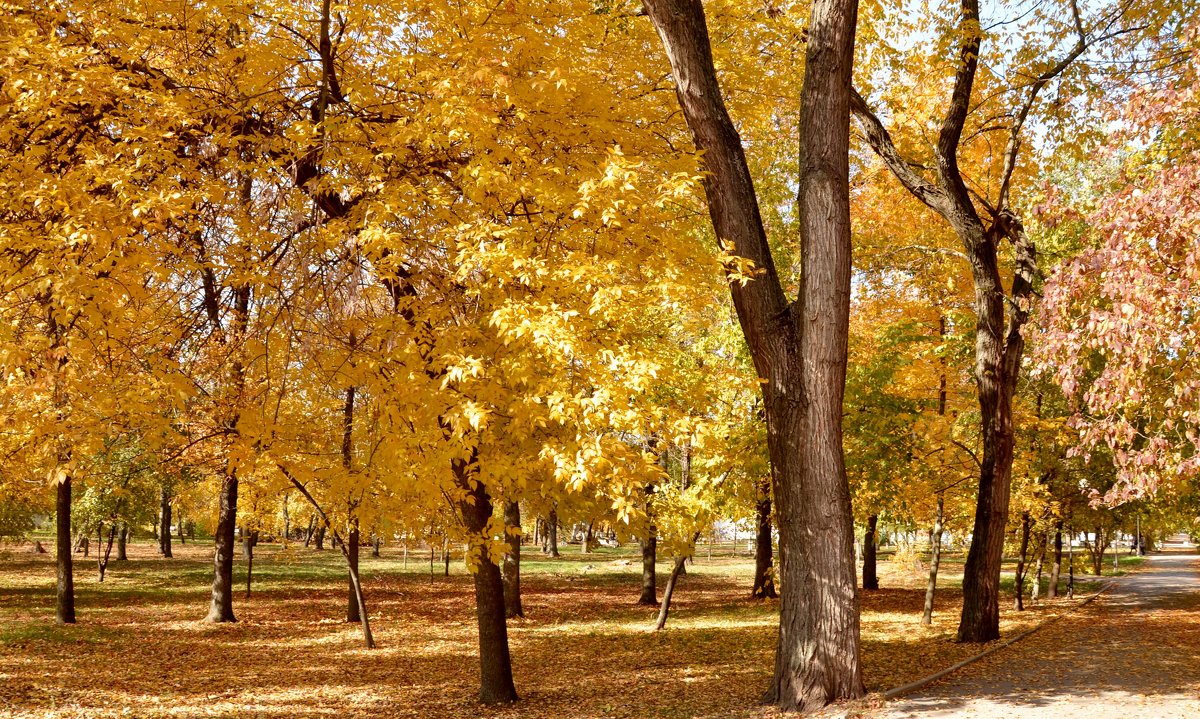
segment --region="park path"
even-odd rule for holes
[[[970,717],[980,719],[1022,718],[1091,719],[1200,719],[1200,554],[1169,553],[1150,556],[1143,570],[1116,580],[1116,586],[1087,606],[1064,617],[1013,646],[1001,650],[939,682],[881,708],[875,716],[879,719]]]

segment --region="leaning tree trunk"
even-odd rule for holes
[[[100,547],[103,542],[103,523],[98,527],[97,548],[97,555],[98,581],[102,583],[105,577],[117,529],[115,521],[110,527],[107,544],[103,552],[100,551]]]
[[[56,601],[56,618],[59,623],[72,624],[76,622],[73,582],[73,565],[71,527],[71,506],[72,498],[71,475],[65,475],[58,481],[56,489],[56,570],[57,578]]]
[[[479,553],[474,579],[479,642],[480,678],[480,701],[485,704],[512,703],[518,699],[513,681],[505,614],[504,587],[500,569],[491,559],[486,548],[478,543],[489,540],[485,532],[493,510],[492,501],[484,485],[472,476],[472,468],[466,461],[454,460],[453,469],[459,484],[467,493],[467,499],[458,504],[475,550]]]
[[[863,589],[876,591],[879,587],[877,575],[877,528],[878,516],[873,514],[868,517],[868,525],[864,535],[862,581]]]
[[[160,520],[158,533],[160,554],[165,558],[172,558],[172,518],[171,495],[169,489],[164,485],[160,492]]]
[[[504,588],[505,618],[524,617],[521,595],[520,581],[521,537],[519,532],[521,528],[520,507],[518,501],[507,501],[504,506],[504,516],[508,546],[508,551],[504,558],[502,568],[502,577]]]
[[[360,531],[357,519],[353,519],[351,523],[344,551],[348,569],[348,588],[346,618],[347,623],[357,623],[362,620],[355,578],[359,575]]]
[[[778,598],[774,580],[772,532],[770,481],[770,477],[765,477],[758,483],[757,490],[756,513],[757,518],[755,548],[755,575],[751,597],[757,599]]]
[[[224,476],[219,496],[218,522],[215,534],[214,571],[211,593],[210,609],[205,619],[209,622],[236,622],[232,605],[233,558],[235,543],[235,529],[238,487],[237,473],[230,468]]]
[[[655,627],[655,632],[664,629],[668,616],[675,587],[679,578],[683,573],[683,568],[687,559],[686,555],[676,558],[673,569],[666,584]]]
[[[731,295],[761,383],[780,532],[780,620],[775,671],[766,699],[786,710],[812,711],[834,701],[862,696],[857,585],[853,551],[854,531],[842,446],[842,400],[844,395],[850,294],[849,143],[849,99],[857,0],[815,0],[810,17],[800,115],[801,164],[797,182],[802,274],[797,302],[789,301],[772,257],[740,138],[722,99],[701,0],[645,0],[643,6],[662,40],[673,73],[677,96],[697,149],[703,152],[704,186],[712,226],[724,249],[754,268],[750,277],[730,277]]]
[[[937,579],[940,562],[942,540],[944,529],[943,525],[944,517],[944,506],[945,502],[944,493],[939,492],[937,496],[937,508],[933,530],[931,536],[931,553],[930,568],[926,591],[924,607],[921,623],[927,626],[931,625],[934,606]]]
[[[1062,563],[1063,547],[1063,539],[1062,530],[1063,524],[1060,519],[1056,525],[1054,545],[1054,557],[1050,573],[1047,595],[1049,599],[1055,599],[1058,595],[1058,587]]]

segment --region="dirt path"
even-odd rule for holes
[[[1200,556],[1193,554],[1152,555],[1144,570],[1124,578],[1100,599],[1014,645],[904,699],[898,700],[875,715],[880,719],[932,718],[937,717],[1096,719],[1194,719],[1200,716]]]

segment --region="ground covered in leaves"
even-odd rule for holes
[[[105,582],[97,583],[95,565],[76,555],[77,626],[55,625],[53,555],[34,555],[24,546],[0,551],[0,717],[314,717],[556,717],[766,717],[771,713],[757,703],[772,673],[778,604],[748,599],[754,562],[743,546],[701,550],[678,589],[668,629],[652,633],[655,609],[636,606],[641,569],[634,547],[584,554],[568,546],[562,559],[550,560],[527,549],[522,581],[527,618],[509,622],[518,705],[482,709],[475,701],[478,677],[472,582],[459,560],[445,578],[440,564],[430,568],[429,555],[385,547],[382,558],[362,558],[368,605],[379,649],[364,650],[357,626],[345,624],[346,581],[340,553],[260,544],[255,560],[253,596],[235,600],[236,625],[213,625],[198,621],[207,611],[212,549],[210,543],[176,545],[176,559],[159,559],[151,543],[134,543],[127,562],[111,562]],[[977,652],[980,647],[955,644],[961,563],[947,562],[933,627],[918,624],[924,597],[923,567],[881,561],[881,590],[863,594],[863,665],[869,691],[879,691],[917,679]],[[1003,634],[1011,637],[1063,608],[1048,602],[1018,615],[1004,601]],[[245,563],[239,559],[234,582],[244,582]],[[669,569],[664,561],[659,568],[660,583]]]

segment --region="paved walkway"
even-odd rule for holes
[[[933,685],[889,705],[876,715],[880,719],[967,717],[991,719],[1010,718],[1101,719],[1200,719],[1200,554],[1151,555],[1144,570],[1118,580],[1118,584],[1098,600],[1008,648],[1003,649]]]

